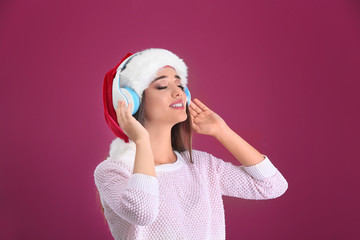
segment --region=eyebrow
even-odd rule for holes
[[[169,77],[164,75],[159,77],[158,77],[151,82],[154,82],[161,79],[163,79]],[[175,79],[176,78],[180,80],[182,79],[177,75],[175,75]]]

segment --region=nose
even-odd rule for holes
[[[177,85],[179,84],[176,84],[173,86],[172,95],[174,97],[182,96],[183,92],[183,90]]]

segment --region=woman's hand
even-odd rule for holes
[[[130,110],[131,108],[131,102],[126,108],[126,104],[125,101],[118,100],[118,108],[116,109],[117,119],[120,127],[129,138],[135,143],[143,139],[149,139],[149,134],[147,130],[133,117]]]
[[[216,137],[227,125],[223,119],[217,114],[211,110],[200,101],[198,99],[194,99],[194,103],[192,100],[189,106],[189,111],[190,111],[193,128],[197,133],[202,134],[208,135]]]

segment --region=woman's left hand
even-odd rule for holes
[[[211,110],[204,104],[202,102],[195,98],[193,102],[192,100],[189,106],[189,111],[190,111],[193,128],[197,133],[216,137],[227,125],[223,119],[217,114]]]

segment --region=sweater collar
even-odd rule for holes
[[[129,139],[129,143],[125,143],[122,139],[118,138],[115,138],[110,145],[110,149],[109,154],[110,159],[121,162],[130,168],[131,172],[133,170],[136,150],[136,146],[134,142],[130,140]],[[158,172],[164,172],[176,170],[180,168],[184,163],[185,162],[182,156],[179,152],[174,150],[175,153],[177,157],[177,159],[174,163],[164,164],[159,165],[155,166],[155,171]]]

